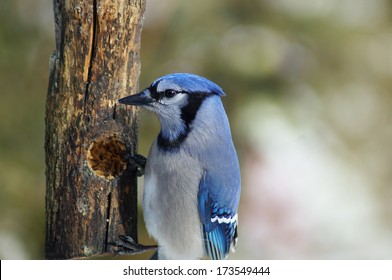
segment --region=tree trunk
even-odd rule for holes
[[[130,111],[133,107],[117,106],[116,99],[137,91],[140,68],[139,56],[140,40],[145,0],[88,0],[84,1],[70,0],[53,0],[54,8],[56,48],[51,58],[50,73],[46,110],[45,150],[46,154],[46,238],[45,253],[47,259],[62,259],[86,257],[108,251],[107,242],[117,240],[118,234],[126,234],[137,240],[137,203],[136,170],[127,163],[125,155],[136,152],[136,136],[137,112]]]

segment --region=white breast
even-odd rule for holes
[[[155,143],[154,143],[149,154],[145,171],[143,205],[143,210],[146,227],[150,235],[157,241],[160,248],[158,254],[160,259],[197,259],[203,257],[203,251],[201,233],[201,225],[198,210],[197,201],[197,197],[200,179],[202,175],[202,169],[199,162],[184,153],[175,154],[167,153],[158,153],[158,149]]]

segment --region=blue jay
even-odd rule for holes
[[[238,207],[240,196],[240,175],[238,159],[232,140],[229,123],[220,98],[226,94],[219,86],[205,78],[193,74],[177,73],[160,77],[140,93],[120,99],[119,103],[143,107],[148,110],[155,112],[159,119],[161,127],[160,133],[153,143],[146,161],[144,176],[143,213],[146,226],[149,233],[158,243],[158,259],[200,259],[206,255],[214,260],[225,259],[231,249],[235,249],[237,239]],[[127,245],[122,248],[128,249]]]

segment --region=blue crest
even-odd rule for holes
[[[175,73],[160,77],[151,84],[150,88],[155,88],[159,92],[163,91],[166,89],[171,89],[179,91],[184,91],[188,93],[194,93],[215,94],[219,96],[224,96],[225,94],[222,89],[222,88],[213,82],[203,77],[194,74],[186,73]]]

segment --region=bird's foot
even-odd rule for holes
[[[144,175],[144,171],[147,159],[142,155],[138,154],[132,155],[128,154],[126,155],[126,159],[136,170],[136,174],[139,178],[140,177]]]
[[[144,245],[136,243],[133,238],[129,236],[120,235],[119,238],[120,240],[108,243],[108,245],[113,246],[119,248],[113,252],[117,255],[122,255],[126,254],[131,255],[143,253],[150,250],[157,249],[157,245]]]

